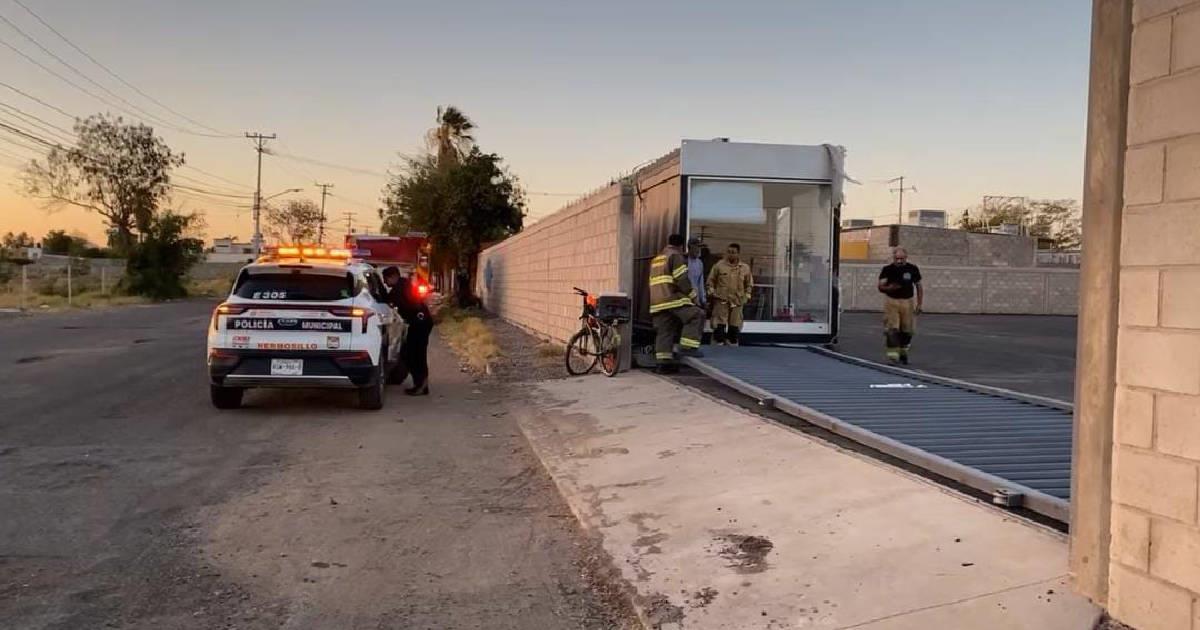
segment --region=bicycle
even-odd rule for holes
[[[580,288],[573,287],[575,293],[582,297],[581,329],[570,338],[566,348],[565,360],[567,372],[574,376],[590,373],[598,363],[603,373],[609,377],[615,376],[619,370],[621,341],[618,329],[619,319],[602,320],[598,314],[598,300],[595,296]]]

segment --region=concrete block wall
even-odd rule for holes
[[[565,343],[579,328],[580,298],[571,291],[575,285],[597,294],[608,291],[631,291],[632,197],[620,184],[613,184],[572,204],[480,254],[476,290],[486,309],[519,326],[558,343]]]
[[[1076,315],[1078,307],[1078,271],[1073,269],[1010,268],[996,267],[952,267],[928,266],[914,260],[921,268],[925,290],[925,311],[934,313]],[[881,264],[841,263],[840,268],[841,304],[844,310],[878,311],[882,309],[882,298],[876,287]]]
[[[1031,267],[1036,265],[1036,240],[1030,237],[967,232],[962,230],[924,227],[908,225],[882,225],[843,233],[843,240],[868,241],[868,258],[873,261],[890,261],[894,245],[891,236],[893,230],[897,230],[896,243],[905,248],[913,258],[919,258],[929,265],[942,266],[967,266]]]
[[[1111,530],[1108,607],[1116,618],[1141,630],[1171,629],[1200,630],[1200,0],[1134,0],[1122,235],[1113,452]]]

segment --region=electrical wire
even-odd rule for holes
[[[329,193],[329,196],[346,201],[354,205],[356,205],[370,211],[378,211],[381,204],[369,204],[340,193]]]
[[[186,182],[201,186],[205,186],[210,188],[217,192],[225,192],[231,194],[236,194],[240,197],[249,197],[253,196],[245,193],[247,192],[220,186],[216,186],[205,180],[180,173],[172,173],[171,177],[174,179],[181,179]]]
[[[0,82],[0,87],[3,87],[37,103],[62,115],[73,120],[77,120],[76,116],[54,105],[4,82]]]
[[[362,168],[327,162],[283,152],[273,151],[268,151],[268,154],[288,160],[334,169],[375,177],[384,178],[388,178],[387,174]]]
[[[12,0],[40,23],[59,38],[98,67],[127,87],[161,108],[197,126],[222,135],[233,137],[237,136],[212,127],[190,117],[168,106],[140,89],[94,57],[60,32],[20,0]]]
[[[253,191],[253,188],[246,185],[205,170],[201,169],[190,164],[185,163],[183,167],[200,173],[231,185],[235,188],[247,191]]]
[[[0,129],[15,135],[24,140],[31,141],[46,147],[64,149],[60,144],[53,142],[15,126],[0,121]],[[204,196],[222,198],[231,198],[245,201],[250,195],[224,193],[216,191],[207,190],[181,184],[170,183],[165,186],[171,189]],[[29,150],[38,150],[11,138],[0,136],[0,140],[6,141]],[[83,155],[86,159],[104,166],[104,162],[92,156]],[[210,202],[215,203],[221,199],[209,199]]]
[[[215,191],[204,190],[181,184],[167,184],[173,188],[183,190],[190,192],[199,194],[240,199],[252,198],[252,195],[223,193]]]
[[[10,110],[25,118],[36,120],[45,125],[62,133],[71,136],[75,136],[74,131],[62,127],[49,122],[42,118],[13,105],[0,101],[0,106]]]
[[[64,142],[70,144],[76,141],[74,137],[67,133],[56,131],[53,127],[43,124],[14,108],[9,107],[3,103],[0,103],[0,107],[8,111],[0,111],[0,114],[10,116],[9,122],[14,124],[29,125],[37,129],[40,133],[44,133],[57,141]]]
[[[44,53],[92,85],[126,105],[129,109],[123,108],[97,96],[93,92],[88,94],[112,107],[122,110],[135,118],[144,117],[179,132],[208,137],[233,137],[227,134],[214,134],[196,131],[176,125],[167,120],[152,113],[131,102],[99,83],[43,45],[39,41],[1,14],[0,20]],[[66,79],[18,49],[5,42],[0,43],[59,78],[65,81]],[[77,88],[80,86],[68,81]]]
[[[91,91],[79,85],[75,82],[43,64],[14,46],[5,41],[0,40],[0,45],[14,52],[41,69],[85,94],[113,109],[120,110],[127,114],[137,116],[126,110],[125,110]]]
[[[68,130],[27,112],[22,109],[0,101],[0,108],[11,110],[16,115],[33,120],[24,122],[41,128],[42,132],[46,133],[58,141],[70,144],[77,142],[74,132]],[[229,191],[231,192],[243,191],[248,192],[254,190],[247,186],[192,165],[186,163],[181,167],[186,168],[233,185],[237,188]],[[226,186],[196,178],[191,179],[196,183],[215,188],[229,188]],[[30,98],[35,98],[22,92],[16,88],[5,84],[0,84]],[[58,130],[62,135],[47,130],[42,125]],[[77,118],[63,111],[63,114],[77,120]],[[47,106],[54,107],[48,103],[35,99]],[[176,176],[188,179],[185,175],[176,174]],[[31,121],[39,121],[41,125]]]

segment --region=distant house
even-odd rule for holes
[[[254,259],[254,247],[252,243],[238,242],[235,237],[229,236],[213,239],[213,244],[206,257],[207,262],[222,262],[226,263],[245,262]]]
[[[213,239],[212,253],[223,254],[254,254],[254,249],[253,244],[238,242],[234,237],[228,236]]]
[[[944,228],[948,227],[948,214],[946,210],[940,209],[918,209],[907,212],[907,224],[933,228]]]

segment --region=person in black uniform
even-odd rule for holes
[[[429,395],[428,377],[429,373],[427,357],[428,342],[433,326],[432,316],[424,300],[419,297],[409,279],[402,277],[397,267],[389,267],[384,270],[382,275],[384,282],[389,288],[388,303],[394,307],[408,326],[407,334],[402,349],[402,358],[413,381],[413,386],[404,390],[407,395]]]
[[[893,252],[893,263],[883,267],[879,275],[878,290],[884,294],[884,318],[886,355],[889,362],[908,364],[910,347],[915,331],[915,321],[923,306],[924,292],[921,273],[918,267],[908,261],[907,251],[901,247],[896,247]]]

